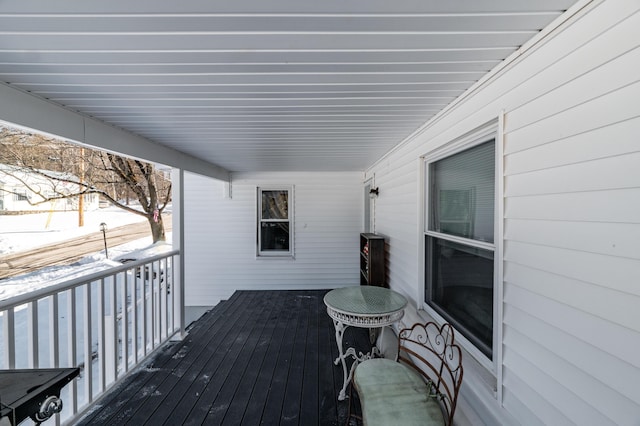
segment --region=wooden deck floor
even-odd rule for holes
[[[342,385],[342,369],[332,363],[337,354],[333,325],[325,310],[323,298],[326,291],[241,291],[206,314],[194,324],[185,340],[165,347],[153,360],[108,394],[77,424],[86,425],[200,425],[344,425],[347,413],[347,401],[337,402],[337,395]],[[345,344],[367,351],[368,335],[364,329],[349,329],[345,335]]]

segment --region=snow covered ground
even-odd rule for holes
[[[85,227],[78,227],[78,212],[55,212],[49,218],[49,213],[43,213],[23,215],[0,215],[0,260],[3,255],[30,249],[99,231],[99,225],[103,222],[107,224],[108,229],[136,222],[145,221],[144,217],[130,213],[114,206],[85,213]],[[8,298],[77,277],[120,265],[120,263],[105,258],[104,250],[88,256],[71,265],[47,267],[37,272],[0,280],[0,301]],[[144,257],[170,250],[170,244],[158,244],[152,247],[152,240],[151,236],[122,245],[108,248],[110,259],[117,259],[127,255],[127,257]],[[167,241],[171,241],[171,233],[167,233]],[[143,253],[133,253],[141,250]]]
[[[103,209],[85,212],[84,219],[85,225],[78,228],[78,212],[64,212],[42,213],[19,215],[0,215],[0,256],[30,249],[40,246],[100,231],[100,223],[105,223],[108,229],[132,223],[145,221],[144,217],[127,212],[119,208],[111,206]]]

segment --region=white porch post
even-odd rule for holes
[[[175,270],[174,275],[177,280],[179,288],[177,302],[174,302],[174,309],[178,308],[174,312],[174,321],[179,319],[180,333],[175,337],[181,339],[185,337],[185,305],[184,266],[185,262],[184,241],[184,169],[174,169],[172,173],[172,196],[173,212],[172,216],[173,228],[173,248],[180,251],[179,261],[177,265],[174,265]]]

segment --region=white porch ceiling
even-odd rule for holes
[[[53,102],[234,171],[314,171],[363,170],[422,125],[572,5],[577,0],[321,0],[185,0],[181,1],[139,0],[82,1],[72,0],[1,0],[0,5],[0,81]]]

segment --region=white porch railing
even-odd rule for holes
[[[63,411],[45,423],[53,425],[71,419],[86,408],[159,346],[176,334],[184,331],[182,285],[179,278],[179,250],[137,261],[15,297],[0,302],[0,369],[81,367],[81,376],[62,389]]]

